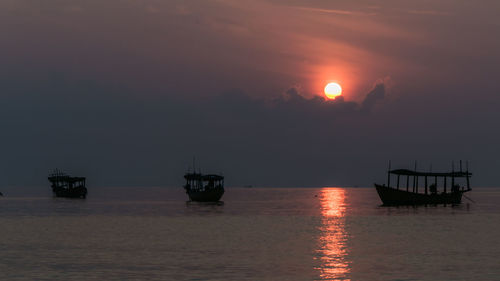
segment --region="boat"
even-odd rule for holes
[[[51,183],[52,191],[56,197],[79,198],[86,198],[87,193],[86,182],[86,177],[72,177],[67,174],[56,169],[54,172],[49,175],[48,179]]]
[[[186,182],[184,188],[189,197],[190,201],[201,202],[219,202],[224,193],[224,177],[220,175],[212,174],[202,175],[204,174],[193,172],[189,172],[184,175]]]
[[[375,187],[380,198],[384,206],[411,205],[422,205],[429,204],[433,205],[440,204],[460,204],[464,193],[471,191],[470,183],[470,179],[472,175],[468,170],[462,171],[460,164],[460,171],[442,172],[420,172],[416,170],[402,169],[391,170],[389,165],[387,184],[380,185],[375,183]],[[391,177],[397,177],[395,186],[391,186]],[[406,182],[403,188],[400,184],[400,179],[402,175]],[[419,179],[423,179],[424,185],[419,188]],[[447,180],[451,181],[449,188],[447,185]]]

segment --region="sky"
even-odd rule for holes
[[[46,176],[51,169],[58,168],[75,175],[88,176],[88,186],[180,186],[194,156],[202,173],[224,173],[228,186],[370,186],[375,182],[384,182],[389,159],[393,168],[417,167],[422,170],[451,170],[452,161],[468,160],[475,186],[499,186],[500,152],[500,87],[498,83],[500,72],[500,2],[487,0],[474,1],[446,0],[418,1],[396,0],[373,1],[349,0],[284,1],[272,0],[235,1],[223,0],[184,1],[138,0],[48,0],[2,0],[0,4],[0,186],[48,186]],[[342,98],[327,100],[322,89],[330,82],[338,82],[343,88]]]

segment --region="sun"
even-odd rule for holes
[[[337,83],[333,82],[327,84],[324,89],[325,95],[330,99],[334,99],[342,94],[342,87]]]

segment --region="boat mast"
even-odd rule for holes
[[[427,196],[428,192],[428,187],[427,174],[425,177],[425,193]]]
[[[389,159],[388,171],[388,175],[387,186],[390,187],[390,176],[391,166],[391,162]]]
[[[466,177],[467,185],[467,189],[470,190],[470,186],[469,173],[468,165],[468,161],[466,161]]]
[[[409,174],[407,174],[406,190],[407,192],[409,188]]]
[[[419,175],[415,174],[414,178],[414,182],[413,184],[414,186],[413,191],[414,193],[418,193],[418,176]],[[417,172],[417,161],[415,161],[415,172],[416,174]]]
[[[444,176],[444,193],[446,193],[447,178],[448,177]]]
[[[452,177],[451,188],[449,189],[453,190],[454,184],[454,178],[455,174],[454,167],[454,161],[452,161]],[[446,190],[445,188],[445,192],[446,194]]]

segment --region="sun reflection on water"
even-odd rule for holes
[[[320,273],[321,280],[349,280],[348,275],[350,269],[350,265],[347,259],[348,250],[347,247],[347,234],[345,228],[345,212],[346,208],[345,203],[345,190],[340,188],[323,188],[321,191],[320,202],[321,206],[322,224],[320,229],[321,233],[318,242],[318,257],[320,261],[320,265],[317,269]]]

